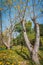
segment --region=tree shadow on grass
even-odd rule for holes
[[[14,51],[24,59],[26,60],[30,60],[29,56],[25,53],[23,52],[19,52],[16,50]]]
[[[21,56],[24,60],[28,60],[30,63],[30,65],[34,65],[33,61],[31,59],[26,52],[18,52],[16,49],[15,51],[16,53]]]

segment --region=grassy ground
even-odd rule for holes
[[[22,47],[18,45],[19,46],[13,46],[11,50],[3,49],[5,48],[1,49],[0,47],[0,65],[35,65],[31,59],[30,56],[28,49],[25,47],[24,46]],[[39,52],[39,56],[41,65],[43,65],[43,47],[41,47]]]

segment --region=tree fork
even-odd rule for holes
[[[40,36],[39,25],[38,23],[34,22],[35,26],[36,38],[34,48],[32,53],[33,55],[32,56],[32,60],[37,64],[35,65],[40,65],[38,55],[39,46],[40,40]]]

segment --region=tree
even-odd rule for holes
[[[2,6],[1,7],[3,12],[9,11],[9,15],[10,25],[11,26],[6,29],[6,38],[8,34],[8,41],[5,41],[3,36],[2,40],[3,38],[3,41],[4,45],[9,49],[10,49],[10,45],[12,38],[13,31],[14,29],[14,24],[13,26],[14,20],[12,22],[11,16],[11,12],[12,2],[13,4],[12,0],[8,0],[4,1],[1,0],[1,4]],[[1,28],[2,30],[2,17],[1,16],[3,15],[1,13],[0,19],[1,18]],[[5,11],[3,7],[7,8]]]
[[[35,30],[36,34],[35,37],[36,35],[35,42],[34,48],[32,54],[33,52],[32,58],[36,64],[39,64],[38,53],[40,40],[40,36],[39,25],[37,22],[37,19],[43,16],[43,14],[40,14],[40,9],[43,9],[41,7],[39,10],[39,7],[42,5],[40,4],[42,1],[41,2],[39,1],[36,2],[35,0],[32,0],[32,7],[31,5],[32,11],[30,8],[31,13],[30,11],[30,17],[33,22],[35,26]],[[37,15],[36,13],[37,11]],[[32,15],[31,16],[31,14],[32,14]]]
[[[22,9],[22,13],[21,14],[21,9],[18,9],[18,14],[19,16],[18,17],[20,18],[20,22],[23,29],[23,34],[27,47],[31,53],[33,49],[33,48],[29,40],[27,35],[26,30],[25,24],[26,20],[24,20],[26,9],[28,1],[29,0],[26,0],[25,2],[26,6],[25,4],[23,11]],[[22,16],[21,17],[21,15],[22,15]]]
[[[26,0],[26,5],[22,11],[23,14],[21,14],[21,11],[19,6],[19,16],[18,16],[20,18],[20,21],[23,29],[23,35],[24,35],[24,37],[27,47],[30,51],[32,53],[32,60],[36,63],[36,65],[40,65],[40,63],[39,63],[39,58],[38,58],[39,42],[40,42],[40,31],[39,31],[39,24],[36,21],[36,19],[40,17],[40,15],[39,16],[37,15],[37,16],[35,15],[36,13],[35,13],[36,10],[35,10],[35,7],[39,9],[38,6],[37,6],[38,4],[35,4],[35,3],[40,3],[40,1],[39,2],[36,2],[35,0],[32,0],[32,9],[30,8],[30,9],[33,10],[31,11],[32,12],[32,15],[30,17],[33,22],[35,26],[35,32],[37,33],[35,34],[35,44],[34,47],[31,45],[30,40],[29,40],[26,32],[25,22],[27,21],[23,19],[25,18],[25,12],[26,12],[27,4],[28,3],[28,0]],[[21,16],[21,19],[20,16]],[[36,7],[37,6],[37,7]],[[30,13],[31,14],[31,13]],[[22,16],[21,15],[22,15]],[[42,16],[42,15],[41,15]]]

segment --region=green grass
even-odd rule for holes
[[[13,46],[11,50],[3,49],[1,50],[0,48],[0,65],[22,65],[20,64],[25,65],[35,65],[31,59],[30,56],[28,49],[25,47],[24,46],[22,47],[18,45],[19,46]],[[41,65],[43,65],[43,52],[42,48],[39,52],[39,54]]]

